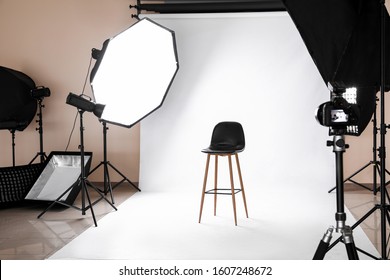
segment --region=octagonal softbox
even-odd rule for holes
[[[131,127],[160,107],[164,100],[179,67],[174,32],[156,23],[148,18],[144,18],[136,23],[126,30],[111,39],[106,40],[94,67],[91,72],[91,83],[96,103],[104,104],[105,108],[101,117],[102,120],[127,127]]]

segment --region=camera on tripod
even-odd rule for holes
[[[330,128],[329,135],[339,135],[344,134],[355,135],[359,133],[358,129],[359,119],[359,115],[360,111],[359,107],[356,103],[356,95],[354,100],[350,100],[350,102],[346,100],[346,89],[340,89],[336,91],[333,90],[331,94],[331,101],[325,102],[319,106],[316,112],[316,119],[321,125],[326,126]],[[351,99],[351,95],[347,98]]]

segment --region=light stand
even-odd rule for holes
[[[12,128],[14,129],[10,129],[10,132],[12,136],[11,135],[12,141],[12,158],[13,166],[14,168],[16,164],[15,157],[15,135],[16,129]]]
[[[40,144],[40,150],[30,162],[29,164],[32,164],[39,156],[40,160],[40,163],[44,163],[45,159],[47,159],[46,153],[43,150],[43,119],[42,108],[46,107],[42,104],[43,100],[43,97],[39,98],[38,99],[38,108],[39,110],[37,116],[38,116],[38,120],[36,121],[38,124],[38,128],[35,129],[39,132]]]
[[[380,55],[381,76],[380,78],[381,82],[380,93],[380,146],[378,150],[379,151],[380,167],[380,203],[376,205],[361,218],[354,226],[358,225],[366,219],[377,210],[380,210],[381,230],[381,259],[388,260],[389,256],[388,245],[388,238],[386,226],[390,223],[390,205],[388,204],[389,196],[386,188],[387,184],[386,179],[386,146],[385,148],[386,132],[388,127],[385,122],[385,87],[386,83],[385,78],[386,71],[385,73],[386,46],[385,42],[386,38],[385,34],[386,30],[386,23],[385,19],[386,13],[385,0],[380,0],[381,24],[381,40],[380,44],[381,48]]]
[[[70,191],[73,186],[69,188],[62,194],[41,213],[38,217],[39,218],[56,204],[56,203],[71,207],[82,212],[82,215],[85,215],[87,210],[90,209],[92,214],[93,220],[96,227],[97,227],[97,223],[95,215],[93,209],[93,205],[103,199],[108,203],[116,210],[118,209],[109,201],[105,197],[94,185],[89,182],[85,173],[84,144],[84,138],[83,133],[84,129],[83,122],[83,116],[84,110],[78,109],[79,114],[80,118],[80,152],[81,162],[80,166],[81,170],[81,174],[79,178],[78,186],[81,186],[81,204],[82,202],[81,208],[60,201],[63,196]],[[100,199],[93,203],[91,201],[87,186],[91,187],[93,189],[100,195]],[[88,206],[86,206],[85,195],[88,200]]]
[[[385,65],[386,53],[385,35],[386,27],[385,17],[386,13],[385,0],[380,0],[381,8],[381,82],[380,97],[381,101],[380,108],[381,113],[380,130],[380,141],[379,154],[381,171],[380,182],[380,196],[381,194],[380,204],[373,207],[373,209],[380,209],[381,213],[381,253],[382,259],[388,259],[389,253],[387,250],[386,217],[387,217],[387,221],[390,225],[390,214],[389,216],[390,207],[386,200],[386,195],[388,199],[388,195],[386,185],[386,172],[384,172],[386,169],[386,155],[385,138],[387,127],[385,121],[385,87],[386,83],[385,79],[386,69]]]
[[[112,203],[114,203],[114,199],[112,194],[112,190],[113,190],[118,186],[124,182],[126,181],[136,189],[139,191],[142,191],[122,173],[112,164],[108,161],[107,152],[107,129],[108,131],[107,122],[103,120],[101,122],[103,126],[103,161],[102,161],[94,168],[90,171],[89,175],[96,171],[99,167],[103,166],[104,170],[103,169],[104,175],[104,193],[106,196],[109,191],[110,193]],[[112,186],[110,178],[109,170],[109,166],[110,167],[115,171],[122,177],[121,181]]]
[[[3,126],[7,126],[10,128],[8,128],[12,136],[11,135],[12,141],[11,139],[12,151],[12,161],[13,165],[11,166],[15,167],[16,165],[16,159],[15,146],[16,146],[15,142],[15,138],[16,130],[21,130],[21,127],[26,124],[24,123],[19,123],[11,121],[11,122],[6,123],[8,122],[2,124]]]

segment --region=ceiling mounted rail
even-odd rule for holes
[[[166,14],[183,13],[217,13],[240,12],[259,12],[282,11],[286,10],[281,0],[271,0],[225,1],[218,1],[214,0],[206,1],[166,1],[159,3],[156,1],[142,1],[138,0],[135,6],[130,5],[130,8],[137,8],[137,14],[144,11],[146,12]]]

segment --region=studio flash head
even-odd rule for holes
[[[50,89],[46,87],[40,86],[41,87],[36,87],[36,88],[31,90],[31,96],[36,99],[39,99],[45,97],[49,97],[51,93],[50,94]]]

